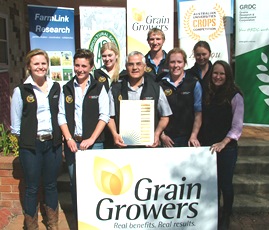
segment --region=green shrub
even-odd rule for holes
[[[10,133],[10,130],[5,129],[4,125],[2,124],[0,124],[0,153],[5,156],[17,156],[19,155],[19,151],[18,140],[16,136]]]

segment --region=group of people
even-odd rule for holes
[[[110,42],[104,44],[101,51],[104,66],[94,70],[94,56],[92,52],[86,49],[77,50],[73,59],[75,76],[62,87],[47,76],[49,65],[49,58],[46,52],[40,49],[34,49],[27,54],[25,67],[27,78],[25,82],[14,89],[11,106],[11,131],[19,138],[19,156],[25,179],[25,191],[23,205],[26,229],[38,229],[38,191],[41,181],[45,192],[44,199],[48,229],[58,229],[58,206],[57,177],[62,158],[62,145],[64,149],[64,154],[68,167],[74,213],[77,218],[76,183],[76,168],[75,153],[79,150],[111,148],[122,148],[127,147],[119,132],[120,100],[154,100],[155,114],[155,124],[154,141],[150,147],[165,147],[210,146],[210,150],[217,153],[218,194],[223,196],[223,205],[221,218],[219,224],[219,229],[228,229],[233,201],[233,190],[232,179],[237,157],[237,142],[242,132],[244,107],[242,94],[234,82],[233,71],[227,62],[220,60],[212,64],[210,60],[211,51],[208,43],[204,41],[198,41],[193,50],[196,62],[192,68],[185,70],[187,59],[185,51],[180,48],[174,48],[167,53],[162,48],[165,41],[165,36],[162,30],[153,27],[148,33],[147,40],[151,50],[144,56],[140,51],[133,51],[126,56],[125,70],[120,70],[120,53],[116,45]]]

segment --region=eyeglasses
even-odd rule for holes
[[[132,68],[136,67],[135,66],[139,68],[143,66],[145,64],[142,62],[139,62],[135,63],[126,63],[126,66]]]

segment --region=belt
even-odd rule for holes
[[[77,142],[82,142],[83,140],[82,136],[74,135],[74,140]]]
[[[37,135],[36,139],[40,140],[42,142],[50,140],[54,137],[53,136],[52,134],[44,134],[42,135]]]

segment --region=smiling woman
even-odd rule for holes
[[[218,60],[213,64],[212,69],[209,75],[209,80],[205,87],[205,98],[203,104],[203,116],[202,141],[204,146],[211,146],[211,151],[217,154],[218,195],[219,199],[218,205],[220,211],[220,198],[222,193],[223,199],[223,205],[222,216],[219,222],[220,229],[228,229],[230,221],[230,214],[231,216],[234,197],[233,182],[233,175],[237,159],[238,149],[237,142],[241,135],[243,127],[244,104],[242,94],[239,88],[235,85],[231,67],[226,61]]]
[[[28,52],[25,59],[25,67],[27,78],[24,83],[15,88],[12,98],[11,107],[11,132],[17,136],[19,140],[19,156],[25,180],[24,208],[26,229],[38,229],[38,192],[41,178],[43,182],[45,198],[45,208],[48,219],[47,221],[48,227],[52,229],[57,227],[58,223],[58,202],[57,179],[58,172],[61,164],[62,156],[62,139],[60,129],[57,120],[59,95],[60,93],[60,85],[50,79],[47,75],[49,60],[48,54],[43,50],[39,49],[35,49]]]
[[[201,86],[197,79],[185,72],[184,68],[187,62],[187,56],[184,50],[178,48],[174,48],[168,52],[166,60],[168,64],[169,73],[164,76],[160,82],[160,83],[165,93],[173,113],[170,117],[168,125],[161,136],[162,144],[165,147],[175,147],[200,146],[197,136],[201,126],[202,113],[201,112],[201,105],[202,91]]]

